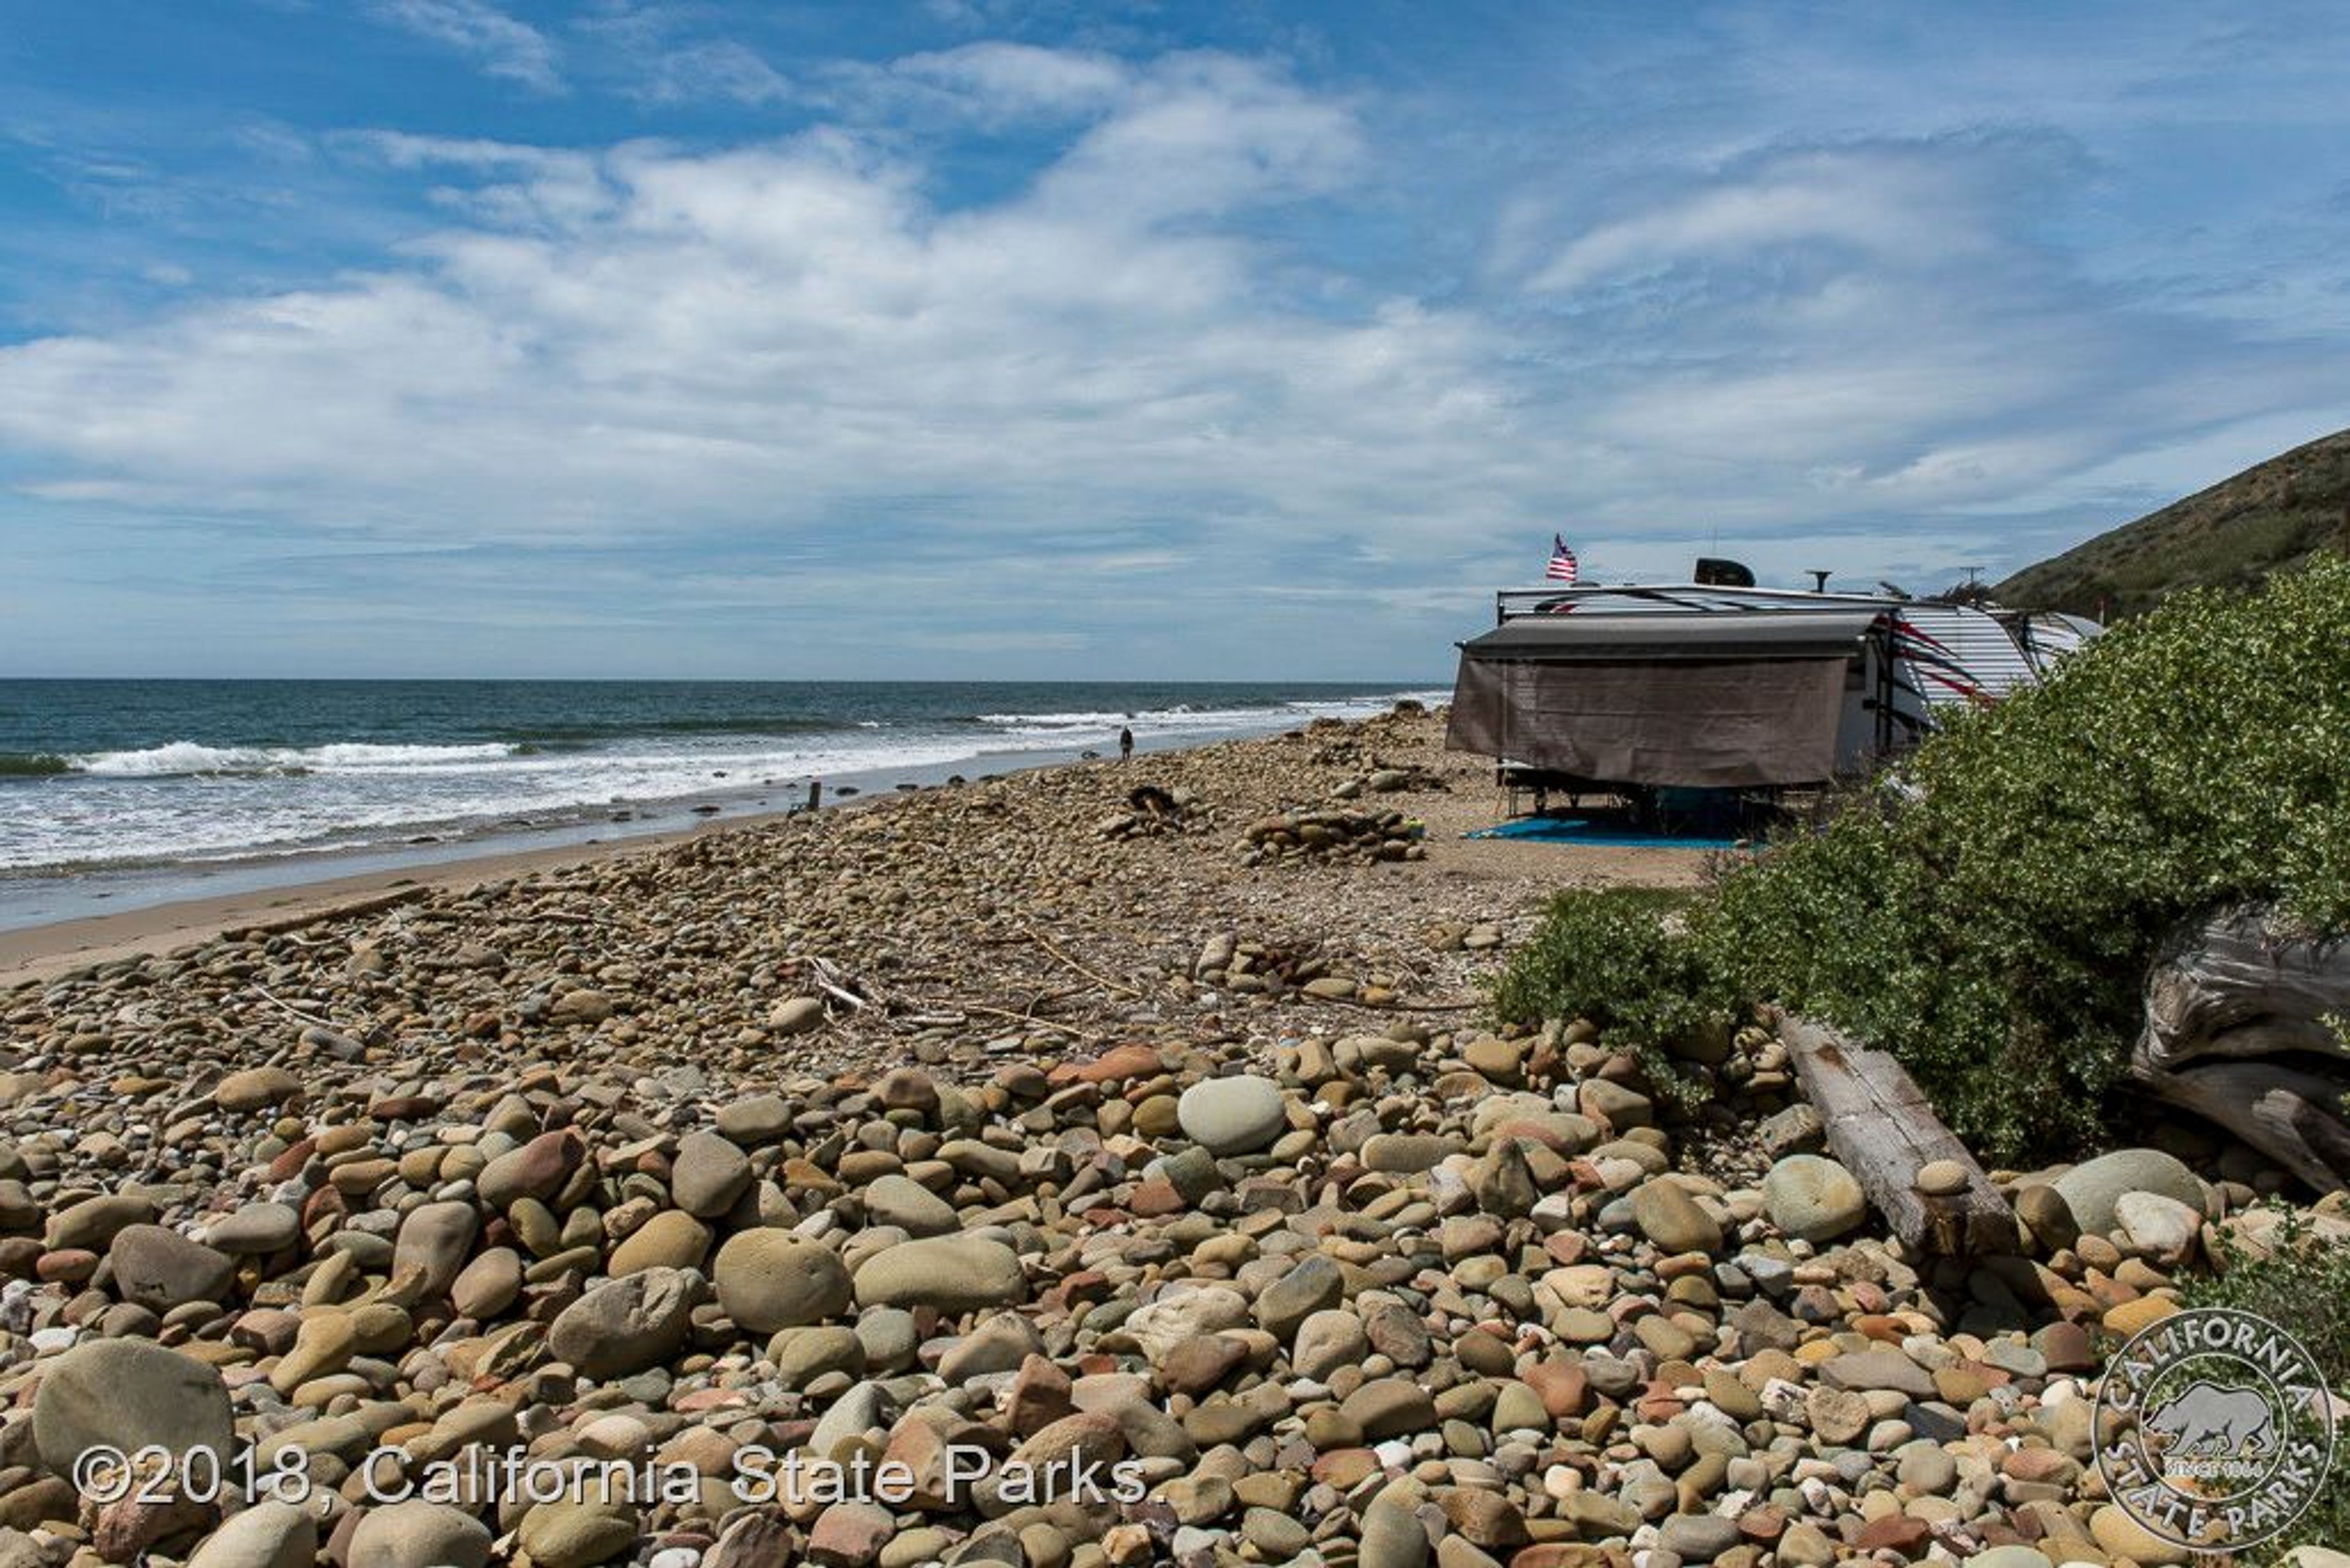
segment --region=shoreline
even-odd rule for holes
[[[112,912],[0,929],[0,992],[126,958],[152,955],[243,930],[273,933],[396,906],[440,891],[458,891],[542,872],[559,872],[639,854],[650,855],[695,839],[748,833],[807,815],[804,805],[735,812],[638,833],[520,847],[496,848],[494,834],[473,842],[478,852],[194,897],[169,898]],[[951,786],[927,780],[913,789],[868,790],[824,802],[818,814],[827,817],[882,809],[916,795]],[[1073,754],[993,774],[987,783],[1093,764],[1097,761]],[[1161,746],[1155,754],[1180,753],[1222,742],[1211,741],[1194,745]],[[313,857],[310,866],[366,857],[356,853]],[[288,857],[288,869],[304,863]]]
[[[487,883],[591,867],[634,856],[655,857],[683,843],[749,834],[806,818],[803,807],[743,812],[611,838],[504,848],[484,840],[479,853],[159,901],[113,911],[0,929],[0,992],[126,959],[164,954],[238,931],[272,933],[373,912],[442,892],[463,892]],[[1070,753],[954,786],[930,780],[913,790],[888,789],[827,801],[817,815],[825,820],[872,812],[940,794],[1005,784],[1019,790],[1050,775],[1140,766],[1149,760],[1170,765],[1225,748],[1270,745],[1306,731],[1304,724],[1284,730],[1139,748],[1131,763]],[[1703,852],[1666,850],[1619,850],[1467,841],[1430,836],[1471,864],[1540,863],[1546,856],[1562,870],[1577,866],[1609,879],[1638,879],[1644,870],[1675,883],[1693,878]]]
[[[493,813],[467,822],[419,821],[374,830],[378,836],[332,846],[256,847],[247,852],[150,862],[125,860],[0,870],[0,939],[17,931],[99,920],[153,906],[270,899],[275,894],[347,881],[369,883],[400,876],[438,882],[442,868],[491,858],[603,851],[607,845],[654,845],[716,825],[750,823],[798,812],[811,784],[822,784],[826,809],[959,782],[979,782],[1101,757],[1111,742],[1087,736],[983,749],[941,760],[877,761],[804,777],[728,780],[684,793],[612,798],[593,806],[560,808],[537,820]],[[1170,728],[1138,736],[1137,757],[1276,734],[1313,721],[1314,712],[1266,708],[1258,721],[1230,727]],[[1388,698],[1433,701],[1436,692],[1401,686]],[[1332,698],[1334,706],[1367,700]]]
[[[0,992],[34,981],[57,978],[88,967],[203,942],[234,930],[277,931],[383,908],[436,890],[466,888],[512,876],[601,861],[712,834],[747,829],[787,813],[740,816],[620,839],[485,852],[426,865],[380,869],[226,893],[165,900],[113,912],[0,929]]]

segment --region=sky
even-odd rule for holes
[[[694,0],[0,0],[0,675],[1415,680],[1445,677],[1452,642],[1490,624],[1492,589],[1536,584],[1555,531],[1598,579],[1683,578],[1699,553],[1743,558],[1767,581],[1945,587],[1976,568],[1994,578],[2350,421],[2350,12],[2336,5],[1309,4],[962,0],[825,5]]]

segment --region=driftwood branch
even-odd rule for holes
[[[788,961],[796,966],[799,974],[817,989],[837,1000],[854,1011],[860,1011],[868,1005],[868,999],[847,988],[846,975],[827,960],[810,955],[796,955]]]
[[[329,1020],[299,1009],[280,998],[260,983],[255,982],[253,988],[264,1000],[305,1024],[332,1032],[336,1031],[336,1026]]]
[[[1471,1011],[1482,1004],[1477,1002],[1447,1002],[1400,1001],[1386,1002],[1365,1002],[1355,998],[1308,997],[1301,1000],[1318,1005],[1338,1005],[1376,1012],[1425,1012],[1433,1013]]]
[[[1776,1023],[1804,1094],[1821,1116],[1828,1146],[1904,1243],[1922,1251],[1959,1257],[2017,1251],[2019,1237],[2013,1211],[1962,1143],[1942,1123],[1905,1070],[1887,1053],[1860,1048],[1825,1025],[1782,1014]],[[1956,1162],[1967,1174],[1967,1186],[1950,1197],[1929,1196],[1918,1191],[1917,1179],[1923,1166],[1937,1159]]]
[[[1023,926],[1023,929],[1033,941],[1066,967],[1107,990],[1139,1000],[1144,995],[1140,991],[1103,975],[1081,963],[1064,950],[1034,928]]]
[[[2130,1075],[2147,1094],[2220,1125],[2322,1191],[2350,1186],[2350,1125],[2344,1114],[2344,1095],[2350,1090],[2350,1049],[2334,1022],[2350,1012],[2350,940],[2318,938],[2293,929],[2267,906],[2229,908],[2180,929],[2150,969],[2146,988],[2146,1023],[2130,1060]]]
[[[1105,1036],[1074,1025],[997,1006],[949,998],[910,998],[923,1006],[951,1009],[958,1014],[976,1013],[1003,1019],[1026,1026],[1033,1026],[1062,1033],[1090,1044],[1099,1044]],[[926,1024],[945,1022],[936,1014],[908,1021]],[[965,1021],[959,1016],[951,1021],[956,1024]]]

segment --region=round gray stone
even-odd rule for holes
[[[569,1363],[586,1376],[601,1380],[627,1376],[664,1362],[683,1344],[699,1283],[698,1277],[685,1271],[652,1268],[592,1289],[556,1317],[547,1333],[548,1350],[558,1359]]]
[[[205,1230],[206,1244],[233,1256],[266,1255],[293,1245],[300,1235],[300,1212],[289,1204],[276,1203],[253,1203],[212,1222]]]
[[[902,1174],[889,1173],[877,1178],[864,1189],[863,1198],[869,1223],[897,1227],[916,1237],[941,1236],[958,1230],[960,1221],[953,1207],[928,1188]]]
[[[687,1135],[681,1141],[671,1166],[671,1189],[676,1207],[700,1219],[711,1219],[726,1214],[752,1182],[753,1173],[746,1153],[729,1139],[712,1131],[699,1130]]]
[[[152,1224],[133,1224],[117,1232],[109,1245],[109,1257],[119,1295],[160,1314],[192,1302],[218,1302],[225,1295],[234,1272],[234,1261],[219,1250],[193,1241],[165,1227]]]
[[[1185,1090],[1178,1101],[1178,1123],[1185,1135],[1220,1157],[1256,1152],[1274,1143],[1286,1129],[1288,1124],[1278,1087],[1267,1079],[1253,1076],[1236,1076],[1204,1080]]]
[[[738,1232],[720,1249],[712,1268],[719,1299],[728,1316],[740,1327],[758,1334],[817,1323],[846,1311],[852,1298],[849,1278],[842,1259],[828,1247],[773,1228]]]
[[[127,1452],[152,1443],[181,1456],[203,1448],[226,1461],[232,1459],[233,1423],[229,1393],[217,1369],[143,1339],[108,1339],[82,1343],[47,1366],[34,1399],[34,1440],[44,1463],[62,1475],[90,1447],[109,1447]]]
[[[317,1523],[307,1511],[286,1501],[263,1501],[234,1514],[201,1543],[187,1563],[187,1568],[310,1568],[318,1546]]]
[[[1650,1179],[1633,1190],[1629,1201],[1633,1220],[1651,1241],[1671,1252],[1716,1252],[1721,1249],[1724,1238],[1721,1224],[1707,1213],[1685,1188],[1666,1179]]]
[[[908,1241],[883,1249],[863,1262],[855,1278],[855,1295],[859,1306],[927,1306],[949,1314],[1016,1304],[1027,1299],[1027,1283],[1017,1255],[1002,1242],[978,1236],[956,1235]]]
[[[1710,1563],[1740,1543],[1741,1532],[1735,1520],[1713,1514],[1678,1514],[1665,1520],[1659,1531],[1659,1544],[1679,1556],[1685,1563]]]
[[[2116,1228],[2116,1202],[2127,1191],[2147,1191],[2176,1199],[2203,1212],[2206,1199],[2203,1183],[2177,1158],[2152,1148],[2121,1149],[2081,1164],[2056,1179],[2054,1189],[2065,1201],[2081,1233],[2106,1235]]]
[[[416,1498],[368,1511],[350,1536],[346,1568],[486,1568],[494,1543],[491,1531],[473,1516],[454,1507]]]
[[[1836,1239],[1858,1226],[1866,1218],[1868,1203],[1856,1179],[1838,1162],[1815,1154],[1794,1154],[1774,1163],[1762,1185],[1765,1206],[1772,1221],[1788,1237],[1817,1244]]]
[[[404,1217],[399,1231],[392,1261],[395,1271],[406,1264],[422,1270],[427,1297],[436,1298],[447,1293],[465,1266],[479,1229],[479,1217],[471,1202],[444,1201],[422,1204]]]

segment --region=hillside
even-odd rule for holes
[[[2173,589],[2199,585],[2250,586],[2324,547],[2350,548],[2350,430],[2303,445],[2014,575],[1995,587],[1996,597],[2007,605],[2063,609],[2108,618],[2143,612]]]

